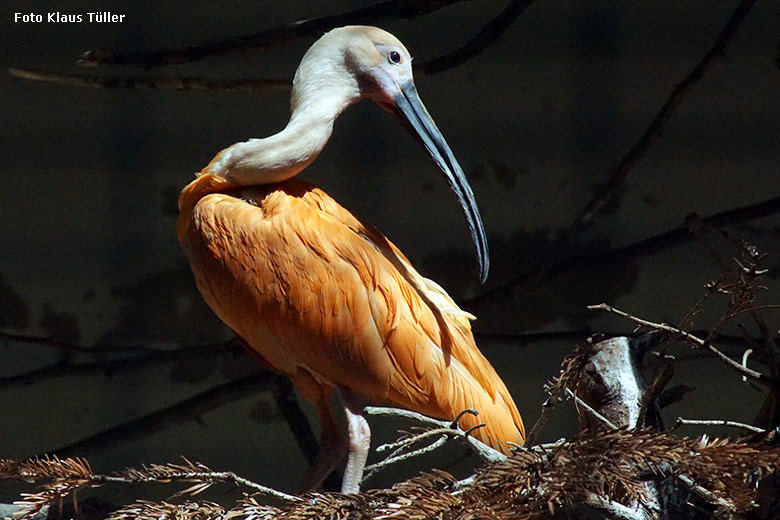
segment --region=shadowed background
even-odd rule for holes
[[[467,229],[458,205],[423,149],[388,116],[368,101],[351,108],[337,121],[332,140],[303,177],[379,228],[404,251],[423,274],[439,282],[479,320],[474,323],[478,343],[505,380],[530,428],[540,413],[544,382],[557,374],[562,357],[586,331],[631,332],[631,325],[584,308],[603,300],[648,319],[677,323],[704,293],[703,285],[720,274],[713,249],[728,258],[728,249],[715,234],[674,247],[662,247],[616,260],[608,252],[681,226],[690,212],[704,217],[778,197],[780,153],[780,72],[777,65],[780,12],[776,3],[758,3],[715,66],[696,85],[626,181],[612,205],[567,248],[553,245],[640,137],[671,92],[708,52],[737,4],[697,0],[683,3],[537,2],[524,11],[494,44],[455,69],[417,79],[420,94],[471,180],[490,241],[493,266],[487,285],[479,286]],[[278,132],[288,119],[289,92],[229,93],[86,89],[24,81],[0,75],[4,109],[1,113],[0,271],[0,457],[22,457],[54,451],[106,429],[154,412],[257,370],[251,357],[208,349],[151,363],[130,363],[140,348],[172,349],[221,343],[231,336],[201,301],[175,236],[177,193],[219,150],[235,142]],[[257,31],[293,21],[349,11],[367,2],[238,2],[193,4],[106,2],[99,9],[126,15],[124,23],[13,23],[14,12],[30,12],[26,1],[2,7],[2,65],[84,74],[73,62],[87,48],[149,50],[201,43]],[[111,447],[81,452],[100,470],[187,457],[289,491],[305,470],[305,463],[270,393],[248,387],[211,411],[187,406],[155,434],[121,437]],[[401,38],[419,63],[446,53],[465,43],[505,7],[505,2],[463,2],[412,20],[384,20],[376,23]],[[668,414],[751,421],[757,411],[747,385],[714,361],[679,365],[676,379],[696,389]],[[223,57],[149,71],[132,67],[100,67],[97,74],[194,76],[228,78],[290,78],[313,37],[304,37],[251,55]],[[780,220],[775,213],[725,228],[733,239],[744,238],[770,256],[769,300],[777,303]],[[551,441],[576,430],[569,405],[561,405],[542,437]],[[88,2],[36,2],[31,12],[84,13],[98,9]],[[114,360],[120,348],[128,348],[127,361],[96,372],[73,370],[74,363]],[[534,281],[532,273],[545,260],[553,264],[588,254],[592,262],[573,262]],[[378,419],[380,439],[391,440],[399,423]],[[454,456],[439,455],[421,464],[447,469]],[[710,327],[720,308],[696,317],[695,326]],[[46,376],[15,377],[61,362]],[[539,332],[562,333],[551,340],[521,336]],[[74,345],[103,350],[97,355],[74,350]],[[387,485],[398,476],[379,477],[372,485]],[[30,338],[55,338],[60,349]],[[525,281],[501,291],[509,281],[524,277]]]

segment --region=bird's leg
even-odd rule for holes
[[[349,449],[346,467],[344,473],[341,492],[345,494],[351,494],[359,492],[359,487],[362,477],[370,446],[370,429],[367,421],[362,414],[362,409],[355,395],[342,387],[341,391],[347,422],[347,428],[349,440]]]
[[[334,414],[333,406],[329,396],[316,403],[321,430],[320,444],[315,458],[308,473],[304,478],[299,489],[305,490],[318,489],[347,453],[348,443]]]

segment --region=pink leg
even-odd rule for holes
[[[352,494],[358,492],[370,446],[370,429],[368,423],[362,413],[362,408],[357,402],[357,398],[349,390],[341,389],[347,421],[347,426],[349,441],[349,451],[341,489],[342,494]]]
[[[348,444],[334,416],[334,411],[330,399],[324,399],[317,404],[317,408],[321,429],[320,445],[315,459],[308,473],[304,478],[299,489],[305,490],[319,489],[323,482],[342,460],[347,452]]]

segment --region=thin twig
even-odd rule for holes
[[[130,468],[106,474],[94,473],[88,461],[82,458],[62,458],[54,456],[33,458],[22,461],[2,460],[7,470],[0,474],[0,479],[16,479],[31,482],[43,482],[43,492],[61,490],[60,496],[65,496],[78,489],[101,486],[106,483],[169,483],[174,481],[197,482],[198,484],[176,494],[196,494],[216,482],[226,482],[251,488],[258,492],[288,501],[298,501],[302,499],[256,483],[229,471],[220,472],[213,471],[201,463],[194,463],[185,458],[183,464],[154,464],[137,468]],[[41,506],[40,493],[36,499],[36,495],[27,495],[34,500],[23,500],[30,506]]]
[[[394,453],[398,453],[414,444],[418,443],[425,440],[430,437],[443,435],[446,436],[452,436],[453,433],[459,434],[462,433],[450,427],[441,427],[422,431],[421,433],[408,436],[393,442],[383,444],[377,447],[375,451],[379,453],[389,450],[394,450]]]
[[[188,355],[195,352],[214,350],[226,350],[239,351],[237,339],[233,338],[223,341],[177,348],[155,347],[146,344],[130,345],[103,345],[87,346],[59,340],[45,336],[19,334],[0,331],[0,339],[14,343],[29,344],[74,352],[80,354],[93,355],[113,354],[111,355],[124,354],[164,353],[177,352]]]
[[[192,359],[196,357],[218,357],[229,353],[224,350],[197,350],[190,352],[185,349],[178,349],[165,352],[162,351],[128,358],[124,356],[120,359],[107,360],[94,362],[77,362],[66,359],[26,372],[0,378],[0,390],[20,386],[27,386],[58,378],[99,374],[113,375],[117,373],[124,373],[166,363],[170,363],[185,359]],[[236,355],[240,352],[235,350],[230,355]]]
[[[257,492],[287,501],[301,501],[300,497],[290,495],[260,484],[254,482],[229,471],[222,472],[210,471],[182,471],[178,473],[167,473],[163,476],[157,477],[152,476],[146,477],[142,476],[143,471],[136,471],[136,476],[132,477],[128,476],[125,472],[107,475],[95,475],[95,482],[99,483],[100,481],[109,482],[131,483],[140,482],[156,482],[167,483],[173,480],[190,481],[216,481],[236,484],[251,488]]]
[[[440,431],[435,432],[441,436],[430,444],[416,450],[396,455],[392,455],[381,461],[365,467],[363,477],[361,482],[365,482],[379,472],[393,464],[432,452],[441,447],[445,444],[448,438],[449,434],[444,434]]]
[[[679,416],[676,421],[675,428],[684,425],[695,425],[718,426],[725,426],[737,428],[757,433],[765,433],[767,430],[744,423],[728,420],[704,420],[686,419]]]
[[[456,438],[462,439],[484,460],[488,462],[493,462],[505,460],[506,456],[502,453],[488,446],[472,436],[460,429],[455,429],[451,428],[451,421],[441,421],[412,411],[394,408],[369,406],[364,408],[364,412],[369,415],[399,417],[449,430]]]
[[[686,244],[696,239],[696,234],[686,225],[643,239],[614,250],[593,254],[576,256],[550,266],[543,273],[548,277],[571,272],[575,270],[579,272],[596,267],[604,269],[612,265],[624,265],[645,257],[652,256]],[[704,218],[699,221],[700,226],[715,228],[739,225],[780,213],[780,197],[775,197],[755,204],[728,210]],[[537,272],[522,274],[460,303],[468,308],[512,294],[514,288],[538,278]]]
[[[695,493],[710,503],[716,504],[728,511],[732,511],[735,509],[733,503],[724,499],[695,482],[691,478],[684,474],[679,474],[675,476]]]
[[[636,422],[637,426],[641,428],[646,426],[647,415],[648,411],[653,404],[657,402],[658,398],[671,380],[674,374],[674,369],[672,363],[666,363],[658,374],[654,378],[651,384],[645,390],[643,394],[639,413]]]
[[[269,389],[275,380],[271,372],[263,372],[217,386],[194,396],[147,415],[101,431],[68,445],[49,451],[49,453],[56,453],[60,456],[70,456],[71,454],[86,455],[104,450],[129,441],[149,436],[179,423],[184,422],[225,404],[246,398],[255,392]]]
[[[40,69],[13,67],[8,69],[11,75],[21,79],[67,86],[101,89],[126,89],[188,91],[241,92],[270,92],[289,91],[291,87],[291,79],[250,79],[246,78],[232,79],[211,79],[199,77],[132,76],[118,75],[97,75],[59,73]]]
[[[400,409],[368,407],[364,412],[375,415],[390,415],[418,419],[427,424],[434,424],[438,427],[388,443],[376,447],[376,453],[393,450],[384,460],[366,467],[363,482],[367,480],[379,471],[388,467],[393,464],[434,451],[445,444],[448,438],[463,438],[470,439],[470,433],[485,424],[475,426],[464,431],[458,423],[465,414],[478,415],[478,411],[471,409],[466,409],[460,412],[454,420],[449,422],[436,420],[418,413]],[[435,441],[424,447],[408,452],[403,452],[414,445],[429,439],[431,437],[439,437]]]
[[[630,320],[638,324],[657,330],[668,332],[697,345],[708,349],[729,366],[741,374],[746,375],[760,382],[773,385],[778,383],[775,379],[759,372],[744,366],[740,363],[732,359],[723,353],[713,345],[690,333],[664,323],[656,323],[633,316],[625,312],[610,306],[604,302],[600,304],[588,306],[588,310],[602,310],[613,313]]]
[[[541,279],[552,265],[551,259],[560,257],[561,249],[566,249],[576,236],[586,227],[591,224],[598,215],[602,213],[616,195],[634,167],[661,135],[664,127],[685,98],[712,67],[718,58],[723,56],[726,48],[757,0],[742,0],[725,25],[714,44],[704,57],[683,80],[676,85],[645,132],[612,172],[609,181],[601,187],[569,227],[550,249],[550,253],[536,272],[535,279]]]
[[[132,355],[143,360],[143,355],[149,353],[150,359],[166,360],[169,355],[173,357],[197,355],[211,353],[218,355],[235,355],[245,351],[235,338],[220,342],[179,347],[174,349],[153,347],[145,345],[126,346],[118,345],[96,346],[84,346],[71,343],[57,341],[45,336],[23,335],[0,332],[0,340],[6,340],[12,343],[19,343],[65,350],[75,350],[81,355],[103,358],[109,355],[121,355],[123,360]],[[593,331],[587,328],[576,328],[578,329],[523,333],[481,332],[475,331],[474,336],[481,344],[492,341],[505,341],[520,345],[536,344],[546,341],[579,341],[592,335]],[[747,343],[758,341],[754,338],[746,338],[742,336],[723,334],[718,334],[716,338],[719,344],[742,350]],[[621,336],[634,337],[630,332],[620,330],[610,331],[601,330],[602,334],[607,337]],[[61,375],[70,375],[71,365],[61,366]],[[74,375],[78,375],[83,367],[73,364]],[[692,330],[691,334],[707,334],[705,330]],[[780,342],[780,336],[770,337],[771,341]],[[107,366],[106,371],[113,372],[114,366]],[[100,371],[100,366],[96,363],[95,368]],[[159,359],[151,357],[159,354]],[[109,365],[113,362],[105,362]]]
[[[542,411],[538,419],[528,433],[525,440],[525,446],[529,448],[533,447],[541,431],[547,423],[556,404],[560,400],[558,396],[549,396],[542,405]]]
[[[335,27],[375,22],[385,19],[407,19],[427,14],[447,6],[465,0],[420,0],[413,2],[405,0],[389,0],[343,13],[287,23],[251,34],[204,44],[175,49],[166,49],[143,52],[118,52],[100,49],[95,49],[85,52],[80,61],[81,66],[94,66],[107,64],[132,65],[146,68],[191,62],[211,57],[260,51],[301,37],[316,36]]]
[[[382,407],[367,406],[363,410],[366,414],[376,416],[385,416],[398,417],[438,427],[448,427],[449,422],[436,419],[430,417],[413,411],[404,409],[387,407]]]
[[[227,482],[232,482],[236,484],[251,488],[263,494],[287,501],[301,501],[300,497],[290,495],[266,486],[254,482],[239,476],[232,472],[203,472],[199,473],[194,473],[186,478],[197,478],[221,480]]]
[[[433,75],[457,67],[472,58],[480,54],[488,47],[497,41],[526,8],[533,4],[535,0],[513,0],[502,12],[487,24],[465,44],[453,52],[424,62],[415,67],[415,73],[421,75]]]
[[[619,428],[605,417],[593,408],[587,403],[576,395],[570,388],[566,388],[566,393],[574,399],[578,406],[582,406],[584,408],[592,415],[612,430],[616,430]]]

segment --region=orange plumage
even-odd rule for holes
[[[473,435],[496,449],[508,452],[507,440],[521,445],[524,439],[523,421],[503,382],[475,345],[468,318],[441,288],[417,273],[403,254],[375,228],[360,221],[320,189],[299,180],[254,187],[234,186],[207,173],[196,178],[180,195],[179,238],[189,258],[198,287],[211,308],[266,364],[290,377],[306,398],[316,403],[334,387],[343,386],[374,401],[386,402],[436,417],[451,419],[467,407],[479,410],[479,417],[464,416],[463,427],[486,423]]]

